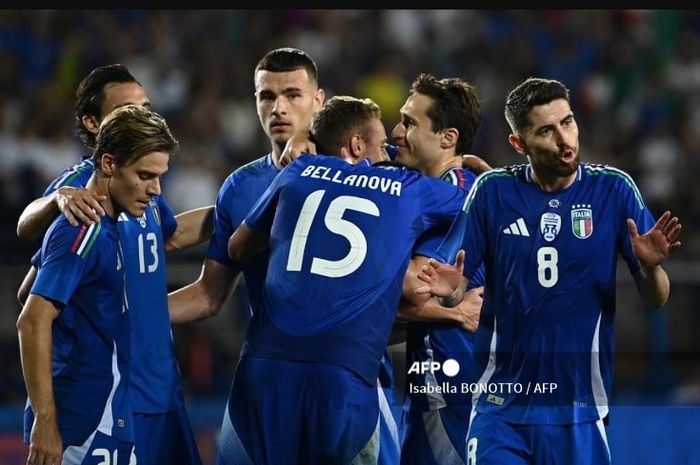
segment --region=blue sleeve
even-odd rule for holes
[[[94,165],[90,159],[86,159],[77,164],[67,168],[62,172],[48,185],[43,194],[44,197],[51,194],[59,188],[64,186],[79,187],[85,187],[92,174],[94,171]]]
[[[249,212],[245,219],[246,225],[252,229],[264,233],[269,233],[271,228],[280,192],[289,179],[295,178],[298,171],[299,162],[288,165],[275,177],[273,181]]]
[[[449,227],[438,225],[430,229],[421,235],[416,242],[416,245],[414,246],[413,255],[420,255],[440,260],[440,258],[437,254],[438,248],[444,239]]]
[[[644,201],[634,181],[626,173],[622,172],[623,176],[617,180],[617,189],[620,193],[619,202],[619,210],[621,214],[617,240],[618,249],[626,262],[631,274],[635,273],[639,270],[640,266],[639,262],[633,253],[630,236],[626,222],[627,218],[633,219],[637,227],[639,234],[644,234],[650,230],[654,225],[656,221]]]
[[[39,249],[32,257],[30,261],[30,264],[34,267],[38,269],[41,263],[41,249]]]
[[[472,280],[483,260],[484,249],[486,245],[484,240],[486,228],[486,221],[485,212],[489,210],[483,205],[489,196],[484,192],[487,188],[488,183],[479,183],[479,177],[469,191],[462,210],[453,222],[447,235],[437,251],[437,258],[444,263],[454,263],[457,252],[461,249],[465,249],[466,257],[464,275]]]
[[[60,216],[54,223],[45,236],[42,246],[41,255],[41,260],[36,279],[31,290],[32,294],[40,295],[48,299],[65,305],[83,278],[88,272],[96,254],[88,254],[84,257],[80,254],[81,250],[80,246],[90,235],[90,228],[83,226],[74,227]]]
[[[421,176],[424,187],[421,197],[421,204],[424,220],[428,229],[443,222],[450,222],[457,216],[464,202],[465,196],[465,190],[459,187],[450,184],[438,179]]]
[[[233,214],[232,213],[235,200],[235,180],[232,174],[226,180],[222,186],[217,197],[214,212],[214,219],[213,232],[209,244],[207,252],[208,257],[222,264],[231,268],[237,268],[236,264],[231,261],[228,255],[228,241],[234,230]]]
[[[161,222],[161,227],[164,241],[167,241],[174,233],[177,227],[177,221],[171,208],[165,198],[161,194],[155,198],[157,203]]]

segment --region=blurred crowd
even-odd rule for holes
[[[491,10],[24,10],[1,10],[0,15],[0,173],[1,255],[3,264],[25,265],[38,244],[20,243],[14,232],[20,211],[65,167],[77,161],[86,149],[73,134],[73,95],[79,81],[95,66],[122,62],[144,85],[156,111],[164,115],[182,145],[165,180],[164,191],[176,212],[214,203],[221,182],[233,170],[270,150],[256,116],[253,91],[253,68],[260,57],[270,49],[288,45],[304,49],[316,60],[327,96],[342,94],[373,98],[381,107],[388,131],[393,128],[412,79],[422,71],[441,77],[461,76],[475,84],[482,98],[483,120],[473,151],[495,166],[524,162],[507,145],[508,130],[503,114],[505,96],[512,87],[530,75],[562,80],[572,91],[572,104],[580,129],[583,161],[609,163],[632,174],[656,215],[670,208],[684,223],[682,257],[700,259],[700,236],[692,226],[700,223],[700,185],[695,178],[700,171],[700,10]],[[207,357],[212,343],[200,343],[195,333],[189,356]]]

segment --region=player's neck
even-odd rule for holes
[[[572,185],[575,180],[577,175],[576,171],[570,175],[564,177],[553,175],[548,175],[536,172],[534,165],[532,168],[532,174],[533,182],[542,190],[546,192],[557,192],[565,189]]]
[[[457,156],[453,154],[445,154],[434,163],[426,168],[424,174],[429,175],[427,176],[438,178],[448,171],[454,169],[462,167],[461,161],[461,157]]]
[[[283,168],[280,161],[282,152],[284,147],[280,147],[277,143],[272,142],[272,146],[271,155],[272,162],[275,167],[280,170]]]
[[[118,213],[113,202],[109,193],[109,180],[111,179],[101,175],[99,171],[95,171],[86,184],[86,189],[96,194],[104,195],[107,199],[100,203],[106,214],[111,218],[115,218]]]

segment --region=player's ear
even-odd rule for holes
[[[356,161],[363,158],[365,156],[364,152],[365,146],[364,141],[361,136],[357,134],[353,134],[349,141],[349,148],[348,152],[352,160]]]
[[[105,177],[109,177],[113,176],[114,172],[116,166],[114,156],[108,153],[104,153],[100,158],[100,170]]]
[[[98,134],[100,124],[96,117],[90,114],[82,115],[81,122],[84,127],[90,132],[94,134]]]
[[[456,147],[459,135],[459,131],[455,128],[447,128],[442,131],[442,135],[440,143],[442,149],[448,149],[454,147]]]
[[[526,146],[525,146],[524,142],[520,137],[515,134],[511,133],[508,138],[510,145],[520,154],[526,156],[528,155]]]
[[[324,90],[319,88],[316,92],[314,98],[314,112],[315,112],[319,111],[321,107],[322,107],[325,100],[326,95]]]

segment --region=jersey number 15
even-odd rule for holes
[[[360,197],[343,195],[332,200],[329,205],[324,217],[324,224],[329,231],[347,239],[350,244],[349,254],[339,260],[328,260],[317,257],[312,258],[310,273],[333,278],[344,277],[356,271],[362,264],[366,257],[367,251],[367,241],[365,236],[358,226],[351,222],[342,218],[345,210],[352,210],[378,217],[380,216],[379,209],[375,203],[370,200]],[[305,200],[295,227],[291,243],[287,264],[286,271],[301,271],[304,258],[304,254],[310,229],[326,191],[321,189],[309,194]]]

